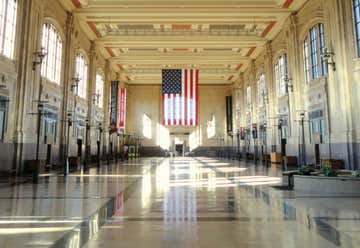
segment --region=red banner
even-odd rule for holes
[[[120,129],[121,128],[125,128],[126,116],[126,89],[124,88],[120,88],[119,91],[119,102],[118,100],[119,106],[119,123],[118,121]]]

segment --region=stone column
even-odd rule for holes
[[[251,87],[251,128],[250,126],[251,133],[251,137],[252,143],[250,147],[250,151],[253,150],[254,156],[254,158],[258,158],[257,149],[258,151],[258,139],[254,139],[252,135],[253,128],[252,126],[253,124],[257,124],[258,116],[258,109],[257,92],[256,71],[255,60],[252,60],[249,66],[249,84]]]
[[[276,148],[276,133],[274,125],[275,125],[274,118],[276,114],[276,105],[275,101],[276,97],[276,87],[274,77],[273,55],[271,42],[267,42],[265,46],[265,75],[266,87],[266,91],[268,95],[268,102],[265,102],[266,106],[267,118],[267,136],[268,152],[274,151]]]
[[[60,136],[60,150],[59,155],[60,153],[61,162],[65,163],[67,139],[70,139],[70,137],[67,137],[67,116],[68,112],[72,111],[71,106],[69,102],[71,95],[72,97],[71,90],[71,85],[73,84],[74,72],[74,60],[75,58],[73,46],[73,41],[74,19],[73,14],[70,12],[67,13],[66,30],[66,37],[64,49],[65,49],[64,53],[64,57],[63,82],[63,99],[61,108],[61,112],[58,118],[59,124],[58,124]]]
[[[246,126],[246,110],[247,112],[246,105],[246,87],[247,87],[246,83],[244,79],[244,73],[241,73],[239,79],[240,100],[241,104],[240,103],[241,109],[240,121],[239,124],[240,128],[245,128]],[[245,142],[246,141],[242,140],[240,142],[240,153],[244,154],[242,156],[246,155],[245,154]]]
[[[299,42],[297,38],[297,22],[296,15],[292,14],[290,17],[290,23],[288,31],[286,32],[287,36],[286,43],[288,56],[287,55],[288,65],[288,76],[290,80],[289,83],[293,85],[293,91],[291,91],[289,87],[288,97],[289,119],[289,135],[290,133],[289,141],[287,147],[288,153],[300,157],[299,150],[299,123],[295,121],[300,120],[300,113],[297,112],[297,110],[302,109],[301,100],[303,94],[302,89],[305,82],[301,81],[301,77],[300,76],[303,70],[303,67],[301,62],[299,56],[301,49],[299,49]]]
[[[101,141],[103,148],[103,155],[105,159],[107,153],[109,141],[109,136],[110,116],[110,102],[111,72],[111,65],[109,60],[106,60],[105,67],[104,91],[103,102],[104,117],[102,127],[103,125],[103,130],[102,141]]]
[[[17,47],[18,51],[17,58],[17,67],[18,75],[14,98],[10,100],[15,107],[15,112],[13,113],[15,117],[14,122],[14,157],[13,168],[18,173],[22,172],[23,158],[35,159],[36,125],[36,116],[29,114],[37,110],[37,104],[33,102],[38,98],[37,94],[40,80],[40,73],[39,69],[33,71],[34,52],[39,51],[41,47],[41,33],[43,21],[43,0],[21,0],[19,3],[19,15],[17,37]]]
[[[356,153],[354,152],[353,145],[356,138],[356,133],[353,127],[353,120],[351,104],[353,95],[351,92],[351,86],[349,66],[352,57],[349,53],[349,49],[347,45],[348,35],[346,28],[347,18],[346,11],[347,1],[339,0],[327,0],[323,2],[325,18],[325,26],[326,46],[334,52],[334,58],[336,65],[336,71],[333,71],[331,66],[328,67],[328,79],[327,88],[328,100],[329,130],[330,136],[329,140],[330,144],[330,154],[332,158],[343,159],[348,168],[355,168],[355,159]]]
[[[94,41],[91,41],[89,57],[88,85],[87,90],[87,121],[86,130],[85,135],[86,133],[85,150],[85,159],[88,160],[84,162],[87,164],[90,160],[91,155],[92,137],[93,137],[92,132],[96,126],[96,117],[95,115],[96,107],[95,94],[94,96],[96,84],[96,45]],[[94,127],[93,129],[90,127]]]

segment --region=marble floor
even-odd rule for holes
[[[268,168],[251,163],[198,157],[196,158],[149,158],[107,166],[103,165],[100,169],[93,168],[85,172],[74,173],[65,178],[61,175],[54,174],[42,175],[39,184],[34,185],[25,181],[17,184],[2,184],[0,189],[0,247],[85,247],[89,248],[100,247],[204,247],[209,248],[214,247],[320,247],[360,247],[360,195],[332,195],[284,190],[281,186],[281,171],[275,167]]]

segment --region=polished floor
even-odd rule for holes
[[[69,175],[67,178],[57,174],[42,175],[39,185],[23,182],[9,185],[0,183],[0,247],[130,247],[255,247],[320,247],[360,247],[360,195],[330,195],[315,193],[289,191],[281,188],[281,174],[279,169],[275,167],[268,168],[250,163],[200,157],[196,158],[177,158],[173,159],[151,158],[116,164]]]

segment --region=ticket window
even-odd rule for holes
[[[314,144],[314,143],[321,144],[325,143],[326,133],[325,123],[324,119],[320,118],[318,119],[311,119],[310,124],[310,135],[311,143]]]
[[[7,105],[8,99],[5,97],[0,96],[0,142],[4,141],[5,132],[6,132],[7,114],[7,109],[8,103]]]
[[[6,126],[6,110],[2,109],[0,109],[0,141],[3,141],[4,139],[5,130]]]
[[[44,116],[42,130],[42,134],[44,138],[44,143],[47,144],[54,144],[56,143],[57,129],[57,116],[55,115],[49,115],[51,114]]]

